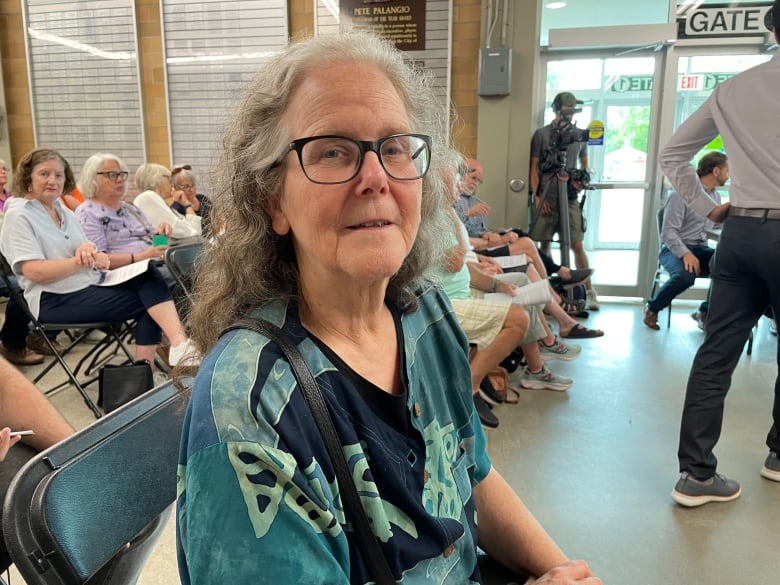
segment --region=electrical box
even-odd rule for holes
[[[478,75],[478,95],[483,96],[505,96],[510,94],[511,76],[511,48],[503,47],[497,48],[481,48]]]

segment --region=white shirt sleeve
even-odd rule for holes
[[[156,226],[164,222],[170,224],[172,228],[171,235],[173,239],[181,239],[201,235],[201,217],[194,214],[183,216],[176,212],[166,205],[165,201],[156,193],[152,191],[145,191],[137,196],[133,203],[144,213],[152,225]]]

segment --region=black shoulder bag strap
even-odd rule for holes
[[[335,469],[346,516],[352,524],[358,537],[358,543],[372,577],[377,585],[392,585],[396,583],[379,544],[371,530],[369,521],[363,508],[339,439],[325,401],[309,368],[300,352],[286,332],[266,320],[245,318],[238,320],[222,332],[222,334],[235,329],[249,329],[265,336],[277,344],[289,363],[295,378],[313,415]]]

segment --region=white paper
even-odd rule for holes
[[[523,266],[527,264],[527,258],[525,254],[519,254],[515,255],[505,256],[492,257],[501,267],[505,269],[519,266]]]
[[[528,306],[546,304],[552,301],[552,295],[547,280],[542,280],[523,286],[516,287],[514,297],[503,293],[488,293],[484,295],[484,300],[511,300],[513,303]]]
[[[104,276],[97,286],[113,286],[127,281],[149,270],[150,259],[146,259],[112,270],[103,272]]]

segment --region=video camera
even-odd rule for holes
[[[552,148],[556,150],[565,150],[571,144],[577,142],[584,142],[588,140],[589,132],[587,128],[578,128],[575,123],[570,123],[565,126],[554,126],[553,133]]]
[[[570,145],[574,143],[585,142],[589,139],[589,130],[586,128],[578,128],[575,123],[572,123],[570,117],[564,119],[567,123],[564,125],[554,124],[553,129],[551,143],[547,149],[540,165],[540,171],[545,174],[559,172],[564,166],[564,162],[566,162],[566,166],[570,168],[572,164],[576,164],[576,161],[565,161],[567,150]],[[578,108],[569,108],[575,113],[582,110]]]
[[[577,168],[572,170],[569,172],[570,178],[570,183],[574,183],[578,182],[582,185],[582,189],[590,189],[590,183],[591,179],[589,171],[586,169]]]

